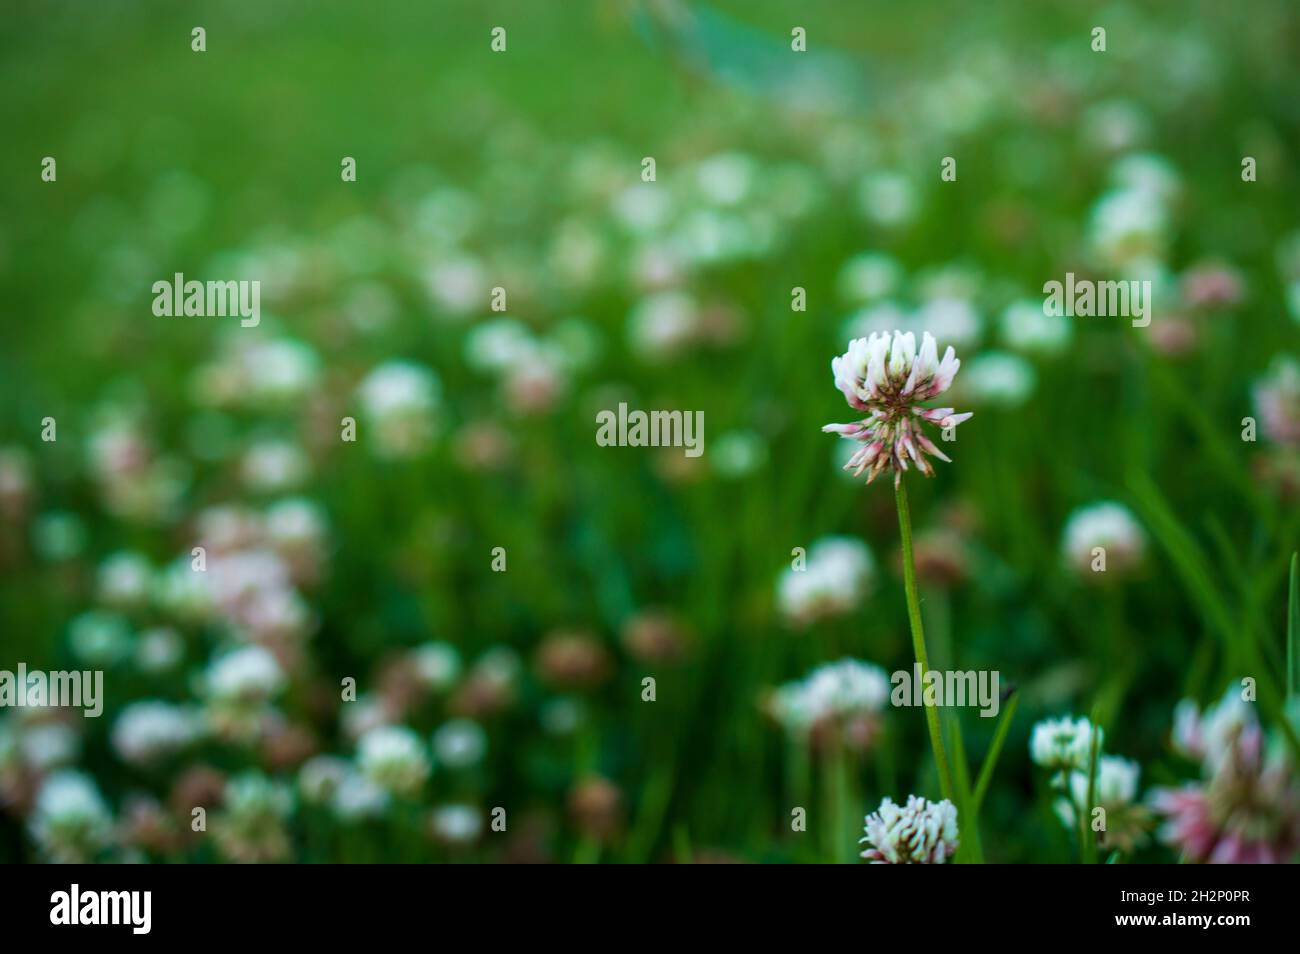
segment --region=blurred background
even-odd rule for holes
[[[1029,758],[1036,720],[1089,714],[1106,729],[1105,750],[1141,771],[1109,796],[1132,817],[1122,860],[1178,861],[1186,849],[1144,807],[1156,788],[1210,782],[1169,744],[1179,700],[1210,704],[1242,676],[1257,679],[1275,717],[1283,689],[1288,565],[1300,525],[1300,224],[1296,204],[1298,20],[1292,5],[1027,3],[570,2],[83,4],[10,0],[0,35],[0,668],[103,670],[104,716],[55,709],[0,709],[0,861],[855,861],[864,817],[886,797],[939,796],[920,710],[890,707],[884,674],[912,666],[892,492],[840,472],[851,446],[820,427],[852,419],[828,367],[851,338],[896,328],[930,332],[963,359],[950,404],[973,412],[934,480],[910,479],[925,619],[935,666],[998,671],[1020,701],[972,830],[987,861],[1073,861],[1077,847],[1047,772]],[[1042,284],[1066,274],[1153,282],[1153,323],[1044,316]],[[619,405],[703,411],[706,451],[596,446],[594,415]],[[185,278],[261,281],[261,322],[154,316],[152,284]],[[1293,855],[1300,811],[1289,763],[1275,784],[1267,837]],[[998,723],[967,709],[948,713],[975,777]],[[1095,545],[1108,548],[1105,575],[1089,566]]]

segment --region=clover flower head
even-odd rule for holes
[[[832,536],[819,539],[809,548],[805,563],[801,568],[787,567],[779,577],[777,591],[778,604],[784,617],[794,626],[805,626],[819,620],[844,615],[857,608],[870,590],[875,576],[875,563],[867,544],[853,538]]]
[[[1146,547],[1146,534],[1130,510],[1122,504],[1111,501],[1101,501],[1075,510],[1068,519],[1063,534],[1062,547],[1066,563],[1080,576],[1090,577],[1096,568],[1097,547],[1104,552],[1104,562],[1098,565],[1113,573],[1127,573],[1138,568],[1144,559]]]
[[[198,736],[199,727],[193,714],[184,707],[160,700],[144,700],[128,704],[118,716],[111,733],[112,744],[122,761],[135,765],[147,765],[184,748]]]
[[[379,726],[369,731],[359,740],[357,762],[362,774],[387,790],[399,795],[411,795],[417,792],[431,772],[431,765],[420,738],[414,731],[404,726]]]
[[[934,336],[924,332],[918,352],[914,333],[895,331],[893,335],[877,333],[851,341],[847,352],[831,361],[835,383],[851,407],[869,415],[855,423],[825,425],[822,431],[837,433],[862,445],[844,467],[858,476],[867,471],[869,483],[886,470],[894,471],[896,484],[912,465],[928,476],[934,475],[928,455],[949,462],[949,458],[923,433],[922,422],[928,421],[947,431],[973,416],[969,413],[956,414],[952,408],[928,408],[920,404],[948,390],[961,364],[950,346],[940,361]]]
[[[63,862],[87,862],[110,842],[112,831],[112,817],[109,809],[93,780],[87,775],[71,770],[62,770],[47,777],[38,791],[29,825],[34,838],[51,860]]]
[[[865,836],[860,841],[872,845],[860,855],[875,864],[942,864],[956,852],[959,844],[956,807],[946,799],[934,804],[919,796],[909,796],[906,806],[899,806],[886,796],[876,812],[866,817]]]
[[[1049,719],[1041,721],[1034,726],[1030,742],[1031,759],[1037,764],[1045,768],[1061,771],[1086,771],[1091,757],[1094,732],[1097,736],[1097,746],[1099,750],[1103,737],[1101,727],[1094,727],[1085,716],[1077,719],[1068,716],[1058,719]]]

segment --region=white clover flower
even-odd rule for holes
[[[1010,353],[989,351],[978,355],[969,362],[961,386],[961,394],[975,403],[1010,408],[1022,406],[1032,395],[1036,386],[1036,376],[1033,366],[1020,357]]]
[[[477,764],[482,761],[487,749],[487,734],[478,723],[468,719],[454,719],[444,724],[435,731],[433,738],[433,750],[440,763],[452,769],[466,768]]]
[[[104,604],[117,609],[128,609],[140,606],[147,602],[152,587],[153,569],[147,558],[136,552],[121,552],[110,556],[99,566],[97,582],[98,597]]]
[[[369,777],[354,771],[348,771],[339,780],[330,799],[330,804],[335,816],[344,821],[354,821],[381,817],[390,805],[391,799],[388,789]]]
[[[1033,727],[1030,742],[1030,752],[1032,760],[1041,767],[1060,772],[1076,770],[1087,772],[1093,746],[1093,739],[1095,733],[1099,752],[1104,736],[1103,730],[1093,726],[1086,717],[1074,718],[1068,716],[1058,719],[1042,720]]]
[[[890,681],[884,670],[873,664],[846,658],[835,662],[822,665],[813,670],[805,680],[804,689],[810,707],[817,712],[840,716],[861,712],[878,712],[884,708],[890,693]]]
[[[802,680],[783,684],[774,692],[769,704],[770,712],[777,722],[796,735],[804,735],[826,719],[848,719],[859,715],[880,713],[889,699],[890,681],[884,670],[873,664],[849,658],[817,667]]]
[[[917,311],[910,324],[918,330],[932,336],[937,340],[944,340],[954,347],[973,347],[979,340],[982,328],[980,316],[971,302],[965,298],[948,293],[929,299]]]
[[[208,577],[205,573],[194,572],[190,558],[178,558],[162,570],[155,580],[155,599],[162,609],[180,619],[192,622],[206,621],[213,614],[215,606]]]
[[[291,846],[285,824],[293,810],[293,794],[286,785],[274,781],[255,771],[251,771],[229,781],[225,787],[222,811],[212,822],[212,835],[221,853],[231,860],[244,863],[268,862],[282,860],[289,853]]]
[[[1066,315],[1050,315],[1046,313],[1042,302],[1035,300],[1019,300],[1008,305],[1001,316],[1001,333],[1003,339],[1009,347],[1025,353],[1048,356],[1060,354],[1069,344],[1072,334],[1071,322]]]
[[[672,199],[667,190],[650,183],[638,182],[614,196],[611,201],[611,212],[622,227],[634,235],[647,236],[661,231],[672,219]]]
[[[140,671],[151,674],[163,673],[172,669],[180,662],[184,655],[184,644],[178,633],[169,627],[155,627],[141,633],[136,648],[134,659],[135,664]]]
[[[1158,195],[1145,189],[1126,188],[1105,194],[1093,208],[1090,221],[1090,241],[1100,260],[1108,264],[1123,267],[1163,257],[1168,233],[1168,214],[1164,203]]]
[[[744,201],[751,193],[756,176],[758,165],[754,157],[741,153],[731,152],[716,155],[705,159],[696,164],[694,171],[695,183],[701,198],[708,203],[719,206],[735,206]]]
[[[1256,411],[1260,419],[1260,429],[1266,438],[1285,447],[1300,448],[1300,362],[1291,357],[1279,355],[1273,359],[1266,376],[1256,381],[1252,388],[1252,395]]]
[[[875,562],[867,545],[859,540],[847,537],[826,537],[814,543],[808,551],[803,569],[787,567],[778,580],[778,605],[784,617],[793,625],[804,626],[821,619],[843,615],[857,608],[870,590],[875,575]]]
[[[909,796],[906,806],[899,806],[886,796],[876,812],[866,817],[865,836],[859,841],[872,845],[860,856],[878,864],[942,864],[955,854],[959,844],[956,807],[948,800],[932,803],[921,797]]]
[[[412,651],[412,660],[415,672],[421,683],[436,691],[445,691],[455,684],[462,671],[461,657],[457,649],[450,644],[443,642],[431,642],[421,645]]]
[[[1137,762],[1116,756],[1103,755],[1099,759],[1094,784],[1095,804],[1110,807],[1132,804],[1137,798],[1140,773],[1140,767]],[[1069,776],[1068,789],[1076,805],[1084,805],[1087,800],[1088,779],[1086,771],[1075,771]]]
[[[694,299],[684,292],[665,291],[648,296],[634,305],[628,317],[628,340],[632,351],[651,360],[662,360],[681,352],[696,340],[699,330],[698,306]]]
[[[1254,729],[1258,724],[1254,707],[1243,699],[1239,690],[1231,685],[1217,703],[1208,706],[1202,713],[1194,700],[1184,699],[1176,706],[1173,736],[1174,748],[1182,754],[1213,768],[1231,754],[1243,732]]]
[[[316,804],[326,803],[331,799],[341,783],[351,770],[348,761],[340,756],[324,754],[314,756],[303,763],[298,772],[297,780],[298,788],[305,802]]]
[[[1149,194],[1162,203],[1171,203],[1178,198],[1181,190],[1180,176],[1175,168],[1167,159],[1151,153],[1138,153],[1125,156],[1116,161],[1111,170],[1111,178],[1118,187],[1132,189]]]
[[[477,839],[483,828],[483,817],[481,811],[474,806],[463,804],[450,804],[436,807],[431,814],[430,823],[432,832],[437,839],[447,844],[458,845],[467,844]]]
[[[845,321],[842,330],[850,339],[869,337],[874,334],[891,335],[894,329],[906,327],[913,319],[896,301],[886,299],[861,308],[849,316]]]
[[[719,436],[712,446],[711,456],[714,469],[723,477],[735,479],[745,477],[757,470],[766,462],[768,455],[767,445],[761,435],[751,430],[738,430],[727,432]]]
[[[836,433],[863,445],[844,469],[853,469],[856,477],[869,470],[868,484],[884,470],[893,470],[896,484],[912,464],[928,476],[934,473],[927,454],[948,462],[949,458],[922,432],[922,421],[928,421],[944,429],[953,428],[971,417],[971,413],[955,414],[953,408],[925,408],[919,404],[948,390],[961,364],[950,346],[940,362],[934,337],[925,332],[919,353],[912,333],[895,332],[892,339],[883,334],[852,340],[846,353],[831,362],[835,383],[853,409],[869,413],[867,418],[856,423],[824,425],[823,431]]]
[[[136,765],[145,765],[179,751],[191,743],[198,736],[198,725],[190,710],[163,701],[147,700],[132,703],[123,709],[115,722],[111,736],[113,747],[123,761]]]
[[[1062,547],[1067,564],[1080,575],[1091,574],[1099,554],[1093,553],[1097,547],[1104,551],[1106,572],[1127,572],[1142,564],[1146,547],[1146,535],[1131,512],[1120,503],[1103,501],[1079,509],[1070,515],[1064,530]]]
[[[55,862],[83,863],[90,860],[107,845],[111,836],[112,817],[109,809],[93,780],[83,773],[65,770],[49,775],[38,790],[29,825],[31,834],[43,851]]]
[[[436,415],[440,405],[441,379],[429,368],[409,362],[391,361],[372,370],[359,387],[358,394],[363,411],[372,429],[373,444],[380,457],[401,458],[418,455],[429,446],[436,431]]]
[[[398,795],[410,796],[417,793],[431,772],[431,765],[418,734],[404,726],[380,726],[367,731],[358,742],[357,764],[362,774],[386,790]]]
[[[273,546],[295,548],[307,545],[316,545],[323,539],[326,528],[326,519],[319,504],[303,498],[286,498],[268,507],[265,514],[265,529],[268,540]]]
[[[426,276],[425,285],[432,300],[446,316],[458,319],[465,317],[481,306],[487,299],[489,288],[486,269],[479,260],[467,255],[442,260],[430,268]]]
[[[870,303],[895,295],[899,289],[903,278],[903,269],[896,259],[881,253],[863,253],[850,259],[841,267],[837,280],[837,285],[840,295],[849,302]]]
[[[914,220],[917,212],[917,189],[910,179],[902,173],[890,171],[868,173],[858,186],[858,200],[861,211],[868,220],[878,225],[889,227],[903,226]]]
[[[95,668],[110,666],[128,657],[134,649],[134,642],[127,619],[116,613],[98,610],[92,610],[75,617],[69,624],[68,640],[73,654],[79,659]]]
[[[500,372],[510,368],[525,360],[533,351],[535,343],[529,330],[523,323],[511,318],[498,318],[477,324],[466,336],[464,350],[465,359],[468,366],[479,372]]]
[[[281,440],[264,440],[254,444],[247,449],[240,463],[241,478],[245,486],[252,491],[267,493],[282,492],[298,486],[309,476],[310,466],[306,455],[301,448],[290,442]]]
[[[1091,819],[1095,808],[1101,808],[1106,812],[1105,842],[1122,850],[1129,850],[1145,841],[1148,811],[1138,800],[1140,767],[1136,762],[1116,756],[1101,756],[1098,761],[1092,801],[1088,799],[1088,777],[1086,771],[1071,771],[1064,786],[1066,796],[1056,800],[1054,810],[1066,829],[1075,830],[1080,816]]]
[[[53,769],[69,765],[75,761],[81,749],[81,737],[69,726],[59,722],[33,724],[23,729],[19,741],[19,746],[23,759],[30,768],[37,772],[47,772]]]
[[[204,683],[208,695],[216,701],[238,703],[259,703],[269,700],[283,688],[286,680],[282,667],[271,652],[260,646],[246,646],[228,653],[212,661],[205,674]]]

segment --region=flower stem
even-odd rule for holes
[[[900,478],[895,485],[895,494],[898,513],[902,546],[905,589],[914,654],[924,679],[929,667],[918,595],[914,562],[910,513],[904,482]],[[925,703],[924,693],[922,698],[931,744],[938,770],[943,797],[955,803],[953,783],[940,727],[939,715],[936,707]]]

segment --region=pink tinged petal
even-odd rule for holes
[[[960,414],[950,415],[939,422],[940,426],[945,429],[951,428],[955,427],[969,419],[973,416],[973,412],[967,412]]]
[[[846,437],[853,437],[867,429],[862,422],[853,422],[844,424],[827,424],[822,427],[822,431],[828,433],[836,433]]]
[[[947,349],[935,375],[930,396],[941,393],[950,387],[960,366],[960,360],[956,358],[954,350],[950,345]]]
[[[951,463],[951,459],[942,451],[924,434],[917,434],[918,442],[923,450],[932,455],[945,462]]]

